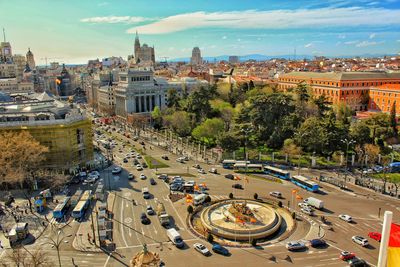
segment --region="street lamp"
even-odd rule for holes
[[[345,170],[344,187],[346,188],[347,175],[348,167],[348,153],[349,145],[356,143],[355,142],[355,141],[350,139],[350,140],[346,138],[344,139],[343,139],[340,141],[344,143],[345,145],[346,143],[346,153],[345,159],[346,161],[345,166]]]
[[[244,135],[245,139],[244,148],[245,167],[245,177],[247,180],[248,163],[248,154],[246,153],[246,149],[248,138],[249,133],[253,130],[251,127],[249,127],[241,129],[241,131]]]

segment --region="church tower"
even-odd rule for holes
[[[27,64],[28,63],[30,68],[33,69],[35,69],[35,62],[33,53],[30,50],[30,48],[28,48],[28,51],[26,55]]]
[[[138,33],[136,30],[136,35],[135,39],[134,50],[135,61],[138,61],[139,60],[140,48],[141,47],[140,44]]]

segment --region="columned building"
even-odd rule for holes
[[[164,88],[156,83],[153,75],[153,71],[149,70],[130,69],[124,72],[120,72],[118,86],[114,89],[115,103],[115,111],[117,116],[123,119],[126,119],[127,115],[134,113],[150,114],[157,105],[161,108],[165,106]]]

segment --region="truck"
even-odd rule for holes
[[[204,203],[207,196],[207,195],[202,193],[202,194],[195,195],[194,200],[194,205],[200,205]]]
[[[169,216],[166,212],[165,209],[164,204],[160,202],[157,205],[157,210],[156,208],[157,215],[161,225],[165,227],[169,226],[170,221]]]
[[[311,206],[317,209],[323,209],[324,205],[324,202],[323,201],[313,197],[309,197],[305,199],[304,198],[304,203],[306,203]]]
[[[171,242],[178,248],[182,248],[184,245],[184,243],[179,233],[175,228],[172,228],[167,230],[167,235]]]

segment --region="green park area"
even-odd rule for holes
[[[150,169],[168,168],[170,166],[148,155],[145,155],[144,158],[146,162]]]

